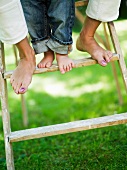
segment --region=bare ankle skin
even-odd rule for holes
[[[63,74],[71,70],[72,70],[73,66],[74,68],[74,63],[72,59],[69,58],[67,54],[60,54],[56,53],[56,58],[58,66],[59,66],[59,71],[60,69],[61,74]]]
[[[39,62],[37,66],[39,67],[37,68],[47,68],[51,67],[54,59],[54,52],[52,50],[48,50],[50,51],[44,52],[44,58]]]
[[[96,30],[100,24],[102,22],[98,21],[97,21],[88,17],[86,17],[86,20],[82,29],[80,35],[77,40],[76,46],[78,50],[83,51],[85,51],[89,53],[93,59],[97,60],[98,64],[100,64],[102,66],[106,66],[109,61],[110,63],[110,60],[112,56],[113,55],[111,51],[104,50],[103,48],[99,46],[99,45],[94,38],[94,35]]]
[[[28,87],[32,80],[32,76],[36,66],[35,58],[35,54],[33,49],[30,46],[26,37],[25,39],[16,44],[17,47],[19,51],[20,60],[18,65],[11,77],[10,80],[10,82],[13,88],[15,93],[18,94],[22,94],[26,92],[28,88]]]

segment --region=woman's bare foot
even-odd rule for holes
[[[51,67],[54,59],[54,52],[52,50],[48,50],[50,51],[44,52],[44,57],[39,63],[37,66],[39,67],[37,68],[47,68]]]
[[[60,54],[56,53],[56,58],[59,68],[60,72],[63,74],[71,70],[72,70],[73,66],[74,68],[74,64],[73,60],[68,57],[68,55],[64,54]]]
[[[20,60],[18,65],[16,69],[12,75],[10,79],[10,82],[16,94],[22,94],[26,92],[30,83],[31,83],[33,73],[35,69],[36,65],[35,58],[35,54],[33,50],[29,45],[27,40],[23,41],[17,44],[17,46],[19,50]]]
[[[93,59],[97,60],[98,63],[102,66],[106,66],[109,61],[110,63],[110,59],[112,56],[112,52],[105,50],[101,47],[99,45],[95,40],[94,37],[95,32],[99,25],[100,25],[101,21],[95,20],[87,16],[86,17],[86,18],[82,29],[79,37],[77,40],[76,46],[78,50],[83,51],[85,51],[89,53]]]
[[[102,66],[106,66],[107,64],[108,63],[109,63],[112,56],[113,55],[111,51],[104,50],[103,48],[99,46],[99,44],[95,41],[94,37],[89,37],[80,35],[82,36],[78,37],[76,44],[76,48],[81,51],[85,51],[89,53],[93,59],[97,60],[98,63]]]

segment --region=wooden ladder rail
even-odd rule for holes
[[[108,22],[108,26],[110,33],[112,41],[115,51],[116,52],[120,55],[119,61],[118,61],[122,76],[126,91],[127,93],[127,67],[125,62],[124,57],[122,53],[122,52],[119,41],[117,35],[114,25],[114,23],[112,22]]]
[[[9,140],[8,136],[10,135],[11,131],[10,120],[10,116],[8,106],[8,98],[7,87],[7,83],[6,79],[3,79],[3,75],[5,70],[6,70],[5,65],[4,46],[3,43],[0,42],[0,94],[1,100],[2,116],[3,128],[4,134],[5,150],[6,154],[7,168],[8,170],[12,170],[16,169],[14,167],[14,161],[13,152],[12,143],[9,142]]]

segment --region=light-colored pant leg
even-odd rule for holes
[[[89,16],[91,18],[104,22],[112,21],[117,19],[119,15],[119,9],[121,1],[122,0],[89,0],[89,1],[86,12],[87,16]]]
[[[11,44],[15,44],[17,43],[26,37],[28,32],[24,16],[22,8],[20,2],[20,0],[0,0],[0,40],[5,43]]]

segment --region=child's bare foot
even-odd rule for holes
[[[59,68],[60,71],[63,75],[66,71],[67,72],[71,70],[72,70],[73,66],[74,68],[74,64],[73,60],[68,57],[68,55],[64,54],[60,54],[56,53],[56,58]]]
[[[48,50],[50,51],[44,52],[44,57],[39,63],[37,66],[39,67],[37,68],[47,68],[51,67],[54,59],[54,52],[52,50]]]
[[[77,49],[81,51],[85,51],[89,53],[93,59],[97,60],[98,63],[102,66],[106,66],[109,61],[110,63],[110,60],[113,54],[112,53],[112,52],[105,50],[101,47],[99,45],[95,40],[94,37],[90,37],[86,36],[87,37],[80,35],[80,37],[78,37],[76,45]]]
[[[18,44],[17,47],[19,48],[20,60],[18,65],[16,69],[12,75],[10,79],[10,82],[16,94],[22,94],[26,92],[30,83],[31,83],[32,77],[34,71],[36,66],[35,59],[35,54],[33,50],[29,45],[27,41],[22,43],[20,44],[22,45]],[[23,49],[22,47],[23,44]]]

